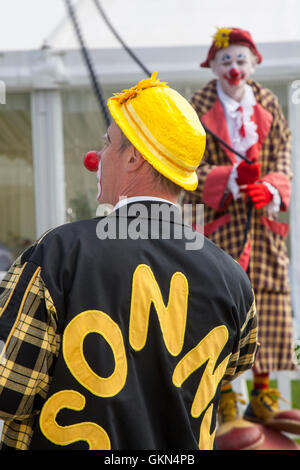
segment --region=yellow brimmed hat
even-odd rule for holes
[[[198,184],[196,170],[203,156],[206,142],[206,134],[195,111],[185,98],[165,83],[156,78],[156,72],[148,79],[142,80],[134,87],[112,96],[108,101],[108,106],[114,120],[128,139],[142,155],[156,170],[175,183],[187,190],[195,190]]]

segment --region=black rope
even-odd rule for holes
[[[140,67],[145,73],[146,75],[151,76],[150,72],[146,67],[133,52],[125,43],[124,41],[115,29],[109,20],[106,14],[98,0],[94,0],[95,5],[101,15],[105,21],[107,25],[117,39],[122,45],[123,47],[126,51]]]
[[[234,149],[229,145],[222,139],[218,136],[215,134],[202,123],[201,123],[205,131],[210,134],[220,143],[230,151],[234,153],[249,164],[253,164],[253,162],[243,155]]]
[[[84,41],[76,16],[75,12],[73,8],[71,0],[65,0],[66,6],[68,10],[70,16],[78,39],[80,43],[82,55],[83,55],[85,62],[88,68],[93,87],[96,95],[103,115],[107,126],[107,128],[110,124],[110,119],[108,111],[105,102],[103,98],[103,93],[100,84],[98,80],[89,54]]]

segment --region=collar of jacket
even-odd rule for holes
[[[142,200],[132,201],[118,208],[106,217],[115,216],[122,218],[138,218],[142,220],[157,220],[187,226],[191,228],[191,226],[185,219],[182,209],[180,205],[176,205],[170,202],[162,200]]]

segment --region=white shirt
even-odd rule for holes
[[[172,202],[168,200],[161,198],[150,196],[137,196],[133,197],[125,198],[120,199],[118,203],[115,205],[113,210],[115,210],[125,205],[133,202],[150,201],[155,201],[175,205],[177,205]]]

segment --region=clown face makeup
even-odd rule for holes
[[[97,173],[97,185],[98,191],[97,198],[98,202],[101,196],[102,190],[102,162],[100,158],[99,161]]]
[[[210,64],[213,71],[218,78],[224,92],[238,101],[243,97],[244,87],[251,74],[255,71],[256,59],[248,47],[237,45],[231,45],[226,48],[219,50]]]
[[[103,147],[99,154],[99,163],[97,171],[97,182],[98,192],[97,199],[100,204],[109,204],[113,206],[118,202],[120,194],[126,194],[127,189],[126,189],[128,170],[127,172],[128,160],[128,155],[120,150],[121,142],[121,130],[113,120],[105,135],[105,142]]]

